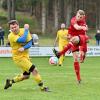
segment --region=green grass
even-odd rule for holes
[[[48,64],[48,57],[38,57],[36,58],[32,58],[32,62],[34,62],[37,66],[38,69],[46,85],[49,86],[52,91],[53,92],[48,93],[42,92],[40,91],[37,85],[33,80],[32,74],[29,80],[26,80],[22,82],[14,84],[12,87],[7,90],[3,90],[6,78],[11,78],[19,73],[20,73],[20,69],[14,64],[11,58],[0,58],[0,100],[100,100],[100,57],[93,57],[87,58],[85,63],[83,64],[81,64],[81,68],[82,84],[78,85],[76,79],[75,74],[73,68],[73,61],[72,57],[66,57],[64,61],[64,63],[62,67],[56,66],[52,66]]]

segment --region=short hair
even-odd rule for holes
[[[77,12],[78,13],[81,15],[85,15],[85,12],[84,11],[79,9]]]
[[[18,21],[16,20],[10,20],[8,23],[10,27],[11,24],[15,24],[19,25]]]

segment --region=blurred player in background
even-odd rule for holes
[[[64,23],[62,23],[60,27],[60,30],[58,30],[56,38],[54,44],[54,48],[56,45],[58,41],[58,45],[59,51],[62,51],[64,48],[68,43],[67,34],[68,34],[68,30],[66,28]],[[64,58],[64,54],[62,54],[59,59],[58,65],[61,66],[63,62]]]
[[[17,20],[12,20],[10,21],[9,22],[9,26],[11,31],[9,35],[8,36],[8,40],[9,38],[10,45],[12,49],[12,51],[13,61],[22,69],[23,73],[17,76],[12,79],[7,79],[6,82],[4,89],[7,89],[13,85],[11,84],[17,83],[15,82],[19,82],[29,78],[31,73],[32,73],[32,76],[33,74],[35,80],[42,91],[47,91],[45,92],[49,91],[48,87],[45,87],[43,83],[40,75],[37,70],[36,66],[33,64],[32,63],[29,58],[29,54],[28,49],[31,47],[32,43],[32,38],[29,31],[29,25],[27,24],[24,25],[24,28],[19,28],[19,25]]]
[[[87,37],[86,32],[88,29],[87,24],[86,26],[85,16],[85,12],[82,10],[78,10],[75,17],[72,18],[71,21],[68,31],[68,36],[66,37],[70,39],[70,42],[65,47],[63,50],[59,52],[54,49],[55,50],[53,50],[55,54],[58,58],[62,55],[66,53],[65,52],[69,50],[70,49],[72,50],[74,61],[74,67],[78,82],[79,83],[81,82],[80,71],[80,65],[78,59],[79,55],[77,53],[78,50],[80,54],[80,61],[81,63],[84,62],[85,57],[87,50],[88,35]]]

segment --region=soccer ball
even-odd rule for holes
[[[58,63],[58,58],[54,56],[53,56],[49,58],[49,64],[52,65],[57,65]]]

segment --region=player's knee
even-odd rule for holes
[[[76,57],[72,58],[74,59],[74,62],[78,62],[78,58]]]
[[[34,66],[33,64],[29,70],[29,72],[33,72],[35,68],[35,64]]]
[[[79,61],[78,60],[78,55],[75,55],[74,53],[73,57],[75,62]]]
[[[30,75],[25,75],[24,77],[25,79],[29,79]]]
[[[30,76],[30,72],[26,72],[26,71],[23,73],[24,79],[28,79]]]
[[[79,42],[79,37],[77,36],[73,36],[75,37],[72,37],[70,41],[74,44],[77,45]]]

